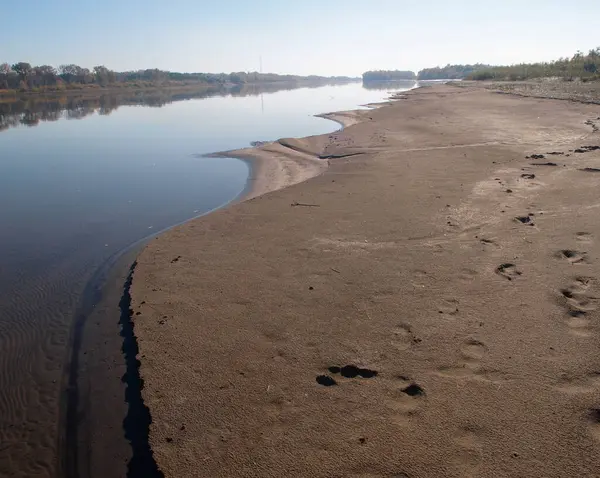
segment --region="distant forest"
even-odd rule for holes
[[[20,62],[12,65],[6,63],[0,64],[0,93],[59,91],[87,88],[118,87],[135,87],[139,88],[160,86],[197,85],[217,86],[276,83],[338,83],[354,81],[357,79],[339,76],[334,77],[281,75],[269,73],[247,72],[222,73],[218,74],[206,73],[184,73],[172,72],[154,69],[120,72],[113,71],[104,66],[97,66],[92,69],[84,68],[74,64],[62,65],[57,68],[47,65],[33,66],[25,62]]]
[[[570,58],[561,58],[553,62],[541,63],[522,64],[507,66],[495,66],[474,72],[467,76],[467,79],[476,80],[500,80],[515,81],[548,77],[556,77],[571,80],[579,78],[583,81],[600,80],[600,47],[591,50],[586,54],[579,51]]]
[[[477,64],[475,65],[447,65],[444,67],[427,68],[420,71],[417,75],[412,71],[385,70],[369,71],[363,73],[363,83],[373,82],[411,80],[418,80],[457,79],[461,79],[465,78],[474,72],[480,70],[490,68],[490,65]]]
[[[418,80],[458,79],[464,79],[475,72],[486,69],[493,68],[489,65],[480,64],[470,65],[451,65],[449,64],[444,67],[427,68],[418,72]]]
[[[549,77],[561,78],[567,80],[579,79],[586,81],[600,80],[600,46],[585,54],[579,51],[571,57],[561,58],[552,62],[528,63],[506,66],[496,66],[485,64],[447,65],[443,67],[426,68],[419,71],[417,75],[410,71],[369,71],[363,74],[363,82],[377,81],[414,80],[412,79],[425,80],[452,79],[483,80],[516,81]]]
[[[383,70],[376,71],[368,71],[362,74],[363,82],[382,81],[407,80],[416,80],[416,75],[413,71]]]

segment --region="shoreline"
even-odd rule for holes
[[[137,257],[150,241],[169,230],[212,213],[244,199],[245,189],[227,203],[158,231],[131,244],[108,259],[87,283],[73,322],[70,339],[62,380],[59,421],[57,473],[68,478],[101,478],[107,476],[161,476],[152,461],[150,449],[138,422],[145,421],[142,427],[149,425],[141,394],[141,382],[138,371],[139,363],[135,359],[138,349],[129,311],[129,292]],[[114,403],[110,409],[104,408],[107,402]]]
[[[123,293],[123,285],[126,281],[132,264],[143,248],[145,240],[141,240],[118,252],[99,268],[86,285],[71,328],[70,344],[67,350],[69,356],[65,363],[61,389],[65,390],[60,401],[58,454],[57,459],[57,473],[68,478],[104,476],[124,476],[125,460],[131,452],[121,429],[121,422],[126,413],[127,400],[115,399],[126,393],[123,380],[126,375],[126,365],[122,350],[128,350],[120,332],[119,306]],[[104,406],[110,401],[113,405],[108,409]]]
[[[303,137],[282,138],[265,142],[259,146],[250,147],[204,154],[203,157],[227,157],[237,159],[246,163],[249,168],[249,176],[246,187],[232,203],[249,200],[267,193],[297,184],[324,173],[329,168],[329,161],[325,164],[320,161],[351,156],[354,154],[327,153],[333,149],[331,144],[327,144],[325,137],[332,139],[334,135],[349,127],[371,119],[369,112],[375,109],[386,107],[398,100],[406,99],[406,94],[424,87],[417,80],[412,88],[398,91],[389,91],[387,98],[378,102],[359,105],[366,109],[354,109],[315,114],[314,117],[325,119],[337,123],[341,128],[333,132]],[[282,167],[295,170],[292,174],[284,174],[288,179],[281,179]]]
[[[233,205],[306,180],[323,173],[328,167],[328,159],[320,159],[313,143],[297,144],[299,140],[283,138],[257,147],[207,154],[211,157],[231,157],[245,162],[250,170],[244,189],[230,201],[211,210],[156,232],[132,244],[109,259],[88,283],[73,324],[71,344],[63,380],[66,393],[61,401],[59,451],[57,469],[68,477],[84,476],[88,478],[124,475],[126,467],[129,473],[141,473],[145,476],[160,476],[152,457],[152,451],[142,429],[149,426],[149,418],[143,419],[147,409],[141,396],[141,381],[135,359],[137,347],[129,305],[129,293],[138,256],[150,241],[170,230]],[[360,109],[314,115],[338,123],[342,128],[356,124]],[[128,398],[107,414],[101,411],[107,400],[122,393]],[[129,421],[124,437],[119,428],[121,417]],[[109,370],[100,372],[98,364],[113,361]],[[115,334],[117,322],[110,319],[120,313],[119,334]],[[121,460],[111,459],[111,452],[105,451],[98,452],[99,447],[108,449]],[[283,163],[288,174],[282,180],[281,167]],[[114,357],[109,350],[123,350]],[[97,323],[93,333],[89,330],[93,322]],[[88,415],[88,420],[81,421],[81,415]],[[146,420],[139,431],[139,420]],[[322,136],[341,131],[337,130]]]
[[[277,140],[265,142],[259,146],[204,154],[203,157],[226,157],[238,159],[246,163],[249,168],[249,176],[243,192],[231,203],[236,203],[247,200],[300,183],[324,173],[329,168],[329,160],[338,157],[346,157],[337,155],[329,140],[333,138],[344,129],[368,120],[368,110],[349,110],[343,111],[317,114],[313,116],[337,123],[341,128],[330,133],[298,138],[281,138]],[[389,99],[372,105],[386,106],[394,100],[394,94]]]
[[[475,89],[438,86],[403,95],[404,101],[364,112],[370,119],[333,134],[262,145],[261,155],[271,153],[304,162],[316,152],[330,161],[330,168],[306,181],[230,206],[170,230],[150,242],[139,255],[130,291],[145,403],[153,417],[148,439],[157,464],[164,476],[282,476],[422,475],[427,476],[555,476],[592,474],[600,452],[598,425],[591,419],[596,388],[586,378],[600,363],[594,343],[597,328],[584,315],[595,313],[589,308],[568,317],[573,295],[589,301],[596,290],[600,252],[593,239],[600,235],[595,201],[599,178],[589,173],[600,160],[595,150],[580,147],[600,141],[588,123],[596,111],[585,105],[509,97]],[[587,288],[561,295],[576,266]],[[557,169],[530,161],[529,155],[556,152]]]

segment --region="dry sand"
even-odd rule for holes
[[[479,88],[443,86],[416,90],[385,107],[352,113],[353,125],[333,135],[270,144],[246,154],[259,157],[256,185],[266,167],[279,187],[318,172],[323,173],[305,182],[239,203],[171,230],[150,243],[139,256],[131,290],[144,399],[152,416],[149,441],[159,468],[168,477],[539,477],[600,476],[600,171],[600,150],[569,152],[583,146],[600,145],[600,134],[590,125],[600,123],[598,106],[496,94]],[[544,158],[525,159],[532,154],[544,154]],[[264,181],[256,191],[269,190]],[[326,171],[318,161],[330,161]]]

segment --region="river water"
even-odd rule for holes
[[[231,158],[205,158],[201,154],[246,147],[252,142],[328,133],[339,128],[336,124],[312,115],[325,112],[353,109],[362,104],[384,100],[389,91],[409,89],[413,84],[385,85],[380,89],[367,89],[359,83],[261,93],[257,91],[211,96],[199,94],[111,96],[0,103],[0,476],[52,476],[55,472],[61,398],[74,314],[82,300],[83,291],[95,273],[131,245],[176,224],[224,205],[242,194],[249,173],[247,163]]]

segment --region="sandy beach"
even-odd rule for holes
[[[325,115],[347,126],[341,132],[301,139],[284,139],[252,149],[226,153],[253,162],[248,199],[177,227],[152,240],[138,256],[129,291],[144,403],[150,413],[149,446],[158,471],[146,461],[138,468],[169,477],[519,477],[600,476],[600,356],[599,341],[600,269],[600,107],[592,104],[500,94],[479,87],[441,85],[413,90],[378,108]],[[134,452],[134,460],[151,460],[143,446]]]

